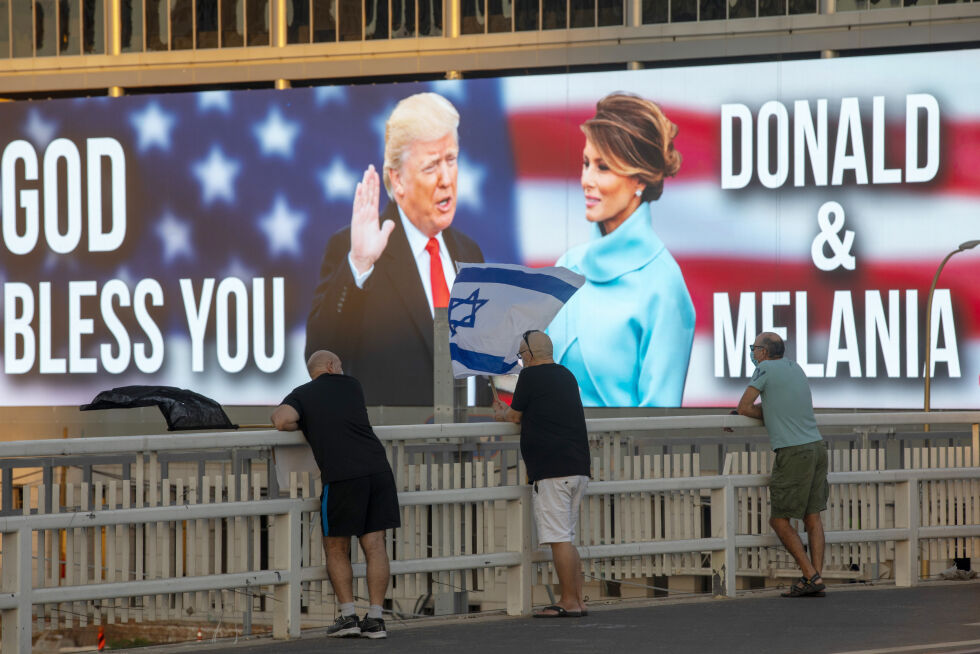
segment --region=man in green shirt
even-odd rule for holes
[[[738,405],[738,414],[763,420],[776,456],[770,479],[770,525],[799,566],[803,575],[783,597],[823,596],[825,587],[821,574],[824,550],[824,533],[820,514],[826,507],[828,494],[826,445],[818,431],[813,409],[812,398],[805,374],[798,364],[783,357],[785,346],[781,336],[771,332],[764,332],[758,335],[750,349],[751,360],[757,368]],[[802,519],[808,536],[810,556],[806,552],[797,532],[790,523],[791,518]],[[754,402],[761,394],[761,405]]]

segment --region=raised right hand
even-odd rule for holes
[[[393,221],[387,220],[379,226],[379,175],[371,164],[356,188],[351,221],[351,259],[358,272],[363,274],[372,267],[384,251],[395,225]]]

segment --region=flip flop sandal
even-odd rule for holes
[[[574,618],[583,617],[583,613],[579,611],[569,611],[558,605],[550,605],[543,608],[542,611],[554,611],[554,613],[548,613],[538,612],[533,614],[533,618]]]

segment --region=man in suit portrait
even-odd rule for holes
[[[451,226],[456,212],[459,114],[450,102],[436,93],[420,93],[400,100],[386,123],[383,180],[390,200],[379,216],[379,173],[370,165],[356,189],[350,225],[333,235],[328,241],[307,325],[306,354],[328,347],[344,360],[348,373],[362,381],[368,405],[432,406],[433,399],[433,308],[447,306],[457,262],[483,263],[483,254],[475,242]]]

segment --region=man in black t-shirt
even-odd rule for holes
[[[580,617],[586,615],[580,559],[573,542],[581,500],[585,493],[590,474],[590,455],[584,412],[577,382],[569,370],[553,361],[552,341],[544,332],[533,330],[523,334],[518,354],[524,365],[519,377],[510,407],[498,400],[494,402],[495,420],[519,423],[521,427],[521,452],[533,490],[533,504],[539,544],[550,544],[561,588],[561,595],[558,602],[533,615],[540,618],[563,617]]]
[[[331,352],[321,350],[312,354],[307,365],[312,381],[295,388],[272,413],[272,422],[279,431],[302,430],[320,469],[323,492],[321,500],[321,520],[328,575],[340,606],[341,614],[327,632],[332,637],[359,636],[385,639],[386,633],[382,612],[382,603],[391,577],[385,544],[385,529],[400,527],[399,508],[394,478],[383,446],[370,426],[361,385],[355,378],[344,375],[340,359]],[[357,536],[366,559],[370,609],[364,620],[358,620],[355,612],[353,591],[353,574],[350,559],[350,538]]]

